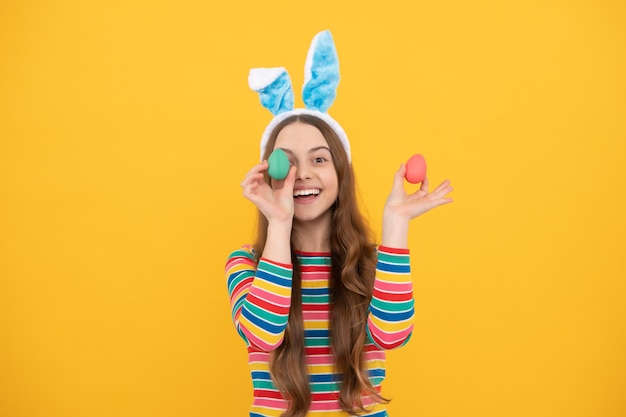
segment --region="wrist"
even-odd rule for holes
[[[279,263],[287,264],[292,262],[291,257],[291,222],[272,222],[268,223],[266,242],[262,257]]]
[[[292,220],[286,221],[269,221],[267,228],[268,236],[271,235],[278,236],[287,237],[289,242],[291,234],[292,228]]]
[[[382,228],[382,239],[381,243],[383,246],[397,248],[408,248],[408,234],[410,219],[406,218],[406,217],[394,214],[384,214]]]
[[[388,225],[394,227],[408,228],[411,218],[407,216],[403,215],[390,211],[385,211],[383,214],[383,226]]]

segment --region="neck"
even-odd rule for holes
[[[300,222],[295,220],[293,226],[292,233],[295,249],[305,252],[330,252],[330,211],[328,215],[313,221]]]

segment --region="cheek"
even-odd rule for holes
[[[327,183],[330,189],[331,189],[336,193],[338,192],[339,188],[338,178],[337,177],[334,172],[332,174],[328,176],[327,181]]]

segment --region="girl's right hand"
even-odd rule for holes
[[[268,163],[265,159],[262,163],[255,166],[247,173],[241,184],[243,191],[243,195],[252,202],[267,219],[269,223],[281,223],[292,222],[294,211],[293,188],[294,188],[296,167],[292,165],[286,178],[282,180],[271,180],[271,185],[265,181],[264,173],[269,167]]]

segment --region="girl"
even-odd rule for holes
[[[405,164],[398,170],[384,208],[381,243],[377,248],[358,207],[348,141],[344,131],[325,111],[327,106],[313,107],[307,89],[312,81],[328,86],[307,72],[304,98],[308,109],[282,109],[267,128],[262,141],[262,162],[251,169],[241,183],[244,196],[257,206],[259,216],[256,242],[233,252],[226,262],[226,273],[234,323],[239,334],[247,344],[254,396],[250,417],[333,417],[356,415],[383,417],[388,400],[381,395],[381,384],[385,376],[385,350],[402,346],[409,340],[413,326],[413,303],[408,244],[409,221],[435,207],[453,201],[446,196],[453,190],[447,180],[429,194],[426,178],[417,192],[409,195],[404,190]],[[323,32],[315,38],[307,59],[307,69],[317,75],[316,65],[329,63],[328,55],[336,54],[329,33]],[[283,149],[292,164],[286,178],[278,180],[269,177],[267,160],[273,149]],[[265,93],[284,82],[280,80],[285,72],[272,70],[272,76],[257,84],[251,71],[250,86]]]

